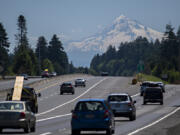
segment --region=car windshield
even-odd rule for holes
[[[76,107],[75,110],[76,111],[100,111],[104,110],[104,107],[102,103],[101,102],[93,101],[88,101],[86,102],[79,102]]]
[[[128,99],[129,98],[125,95],[112,95],[114,96],[109,96],[108,101],[119,101],[117,102],[127,101]]]
[[[22,103],[0,103],[0,110],[24,110],[24,107]]]

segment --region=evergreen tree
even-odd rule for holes
[[[9,50],[8,49],[10,45],[10,42],[9,44],[7,34],[2,24],[1,22],[0,25],[0,74],[1,72],[3,76],[7,70],[8,64],[9,64],[8,61],[9,63],[8,52]]]
[[[42,36],[38,38],[38,41],[36,47],[36,51],[35,49],[36,56],[38,59],[38,74],[40,74],[42,69],[41,70],[43,60],[47,58],[48,58],[48,51],[47,42],[44,36]]]
[[[48,52],[49,52],[48,56],[50,60],[51,60],[54,65],[55,71],[59,74],[64,74],[68,72],[68,58],[66,53],[65,52],[61,42],[57,36],[55,35],[53,35],[53,36],[50,42],[49,41]]]
[[[15,36],[17,41],[17,47],[15,48],[14,57],[14,61],[13,70],[16,74],[25,73],[29,74],[30,75],[35,75],[37,72],[37,60],[33,51],[30,47],[28,41],[27,35],[26,20],[24,16],[22,15],[21,14],[18,18],[18,22],[17,24],[18,28],[18,32]]]

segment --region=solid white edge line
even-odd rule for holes
[[[105,78],[101,80],[95,84],[83,93],[77,97],[65,103],[55,107],[47,111],[37,114],[35,115],[38,116],[39,116],[50,112],[56,110],[56,109],[61,107],[72,102],[76,100],[87,93],[88,92],[93,88],[97,86],[99,84],[106,79],[108,78]]]
[[[128,134],[129,135],[133,135],[145,129],[158,123],[168,117],[172,115],[178,111],[179,109],[180,111],[180,107],[177,108],[172,112],[168,114],[156,121],[148,125],[138,129]]]

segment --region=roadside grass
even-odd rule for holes
[[[149,81],[162,82],[166,84],[168,84],[168,82],[164,81],[160,78],[150,75],[147,75],[145,74],[140,73],[136,75],[136,77],[138,82]]]

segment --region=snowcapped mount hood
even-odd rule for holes
[[[110,26],[105,28],[105,29],[98,33],[94,35],[87,38],[85,38],[81,41],[77,41],[69,43],[67,49],[68,52],[70,52],[74,50],[77,50],[85,52],[93,51],[98,52],[105,52],[109,45],[114,45],[117,49],[121,42],[127,42],[135,40],[138,36],[146,37],[149,41],[154,41],[157,39],[161,40],[163,34],[159,32],[148,27],[144,26],[136,21],[130,19],[123,15],[117,17]]]

